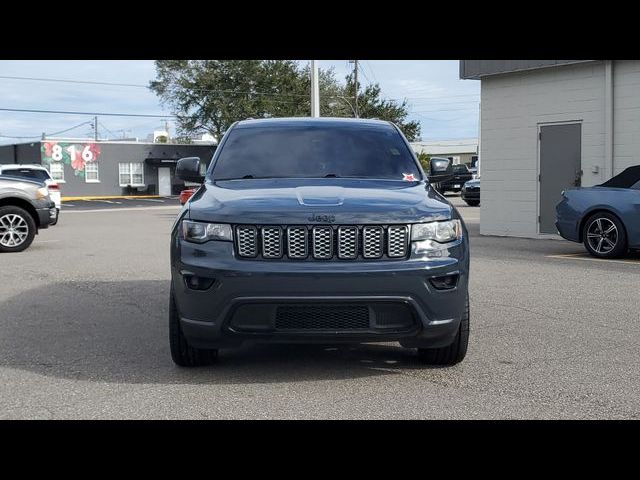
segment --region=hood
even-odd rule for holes
[[[315,223],[358,224],[408,223],[448,219],[452,216],[452,206],[425,182],[412,182],[389,180],[348,179],[253,179],[206,182],[189,203],[190,219],[211,222],[262,224],[309,224]]]
[[[465,183],[465,186],[469,186],[478,187],[480,186],[480,179],[472,179],[474,180],[470,180]]]

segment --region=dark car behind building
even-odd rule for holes
[[[470,206],[478,206],[480,203],[480,180],[481,179],[477,178],[472,180],[467,181],[463,186],[461,192],[461,196],[462,200],[466,202]]]

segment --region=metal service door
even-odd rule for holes
[[[557,230],[555,226],[555,207],[560,200],[562,191],[575,186],[580,186],[582,173],[581,166],[581,123],[571,123],[569,124],[545,125],[539,127],[539,150],[540,154],[539,175],[539,233],[557,234]]]
[[[159,167],[158,170],[158,194],[161,196],[170,196],[172,192],[171,191],[171,185],[170,168],[164,167]]]

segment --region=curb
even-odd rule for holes
[[[62,197],[61,200],[62,202],[69,201],[84,201],[97,200],[118,199],[122,199],[151,198],[165,198],[158,195],[135,195],[131,196],[89,196],[67,197]]]

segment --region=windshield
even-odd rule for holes
[[[457,164],[459,165],[453,165],[453,171],[455,174],[468,173],[469,173],[469,171],[466,165],[462,164]]]
[[[415,160],[400,134],[390,125],[311,125],[307,124],[252,127],[239,127],[231,130],[221,149],[213,170],[213,179],[218,180],[249,178],[297,178],[348,177],[403,180],[407,174],[417,180],[422,179]]]

